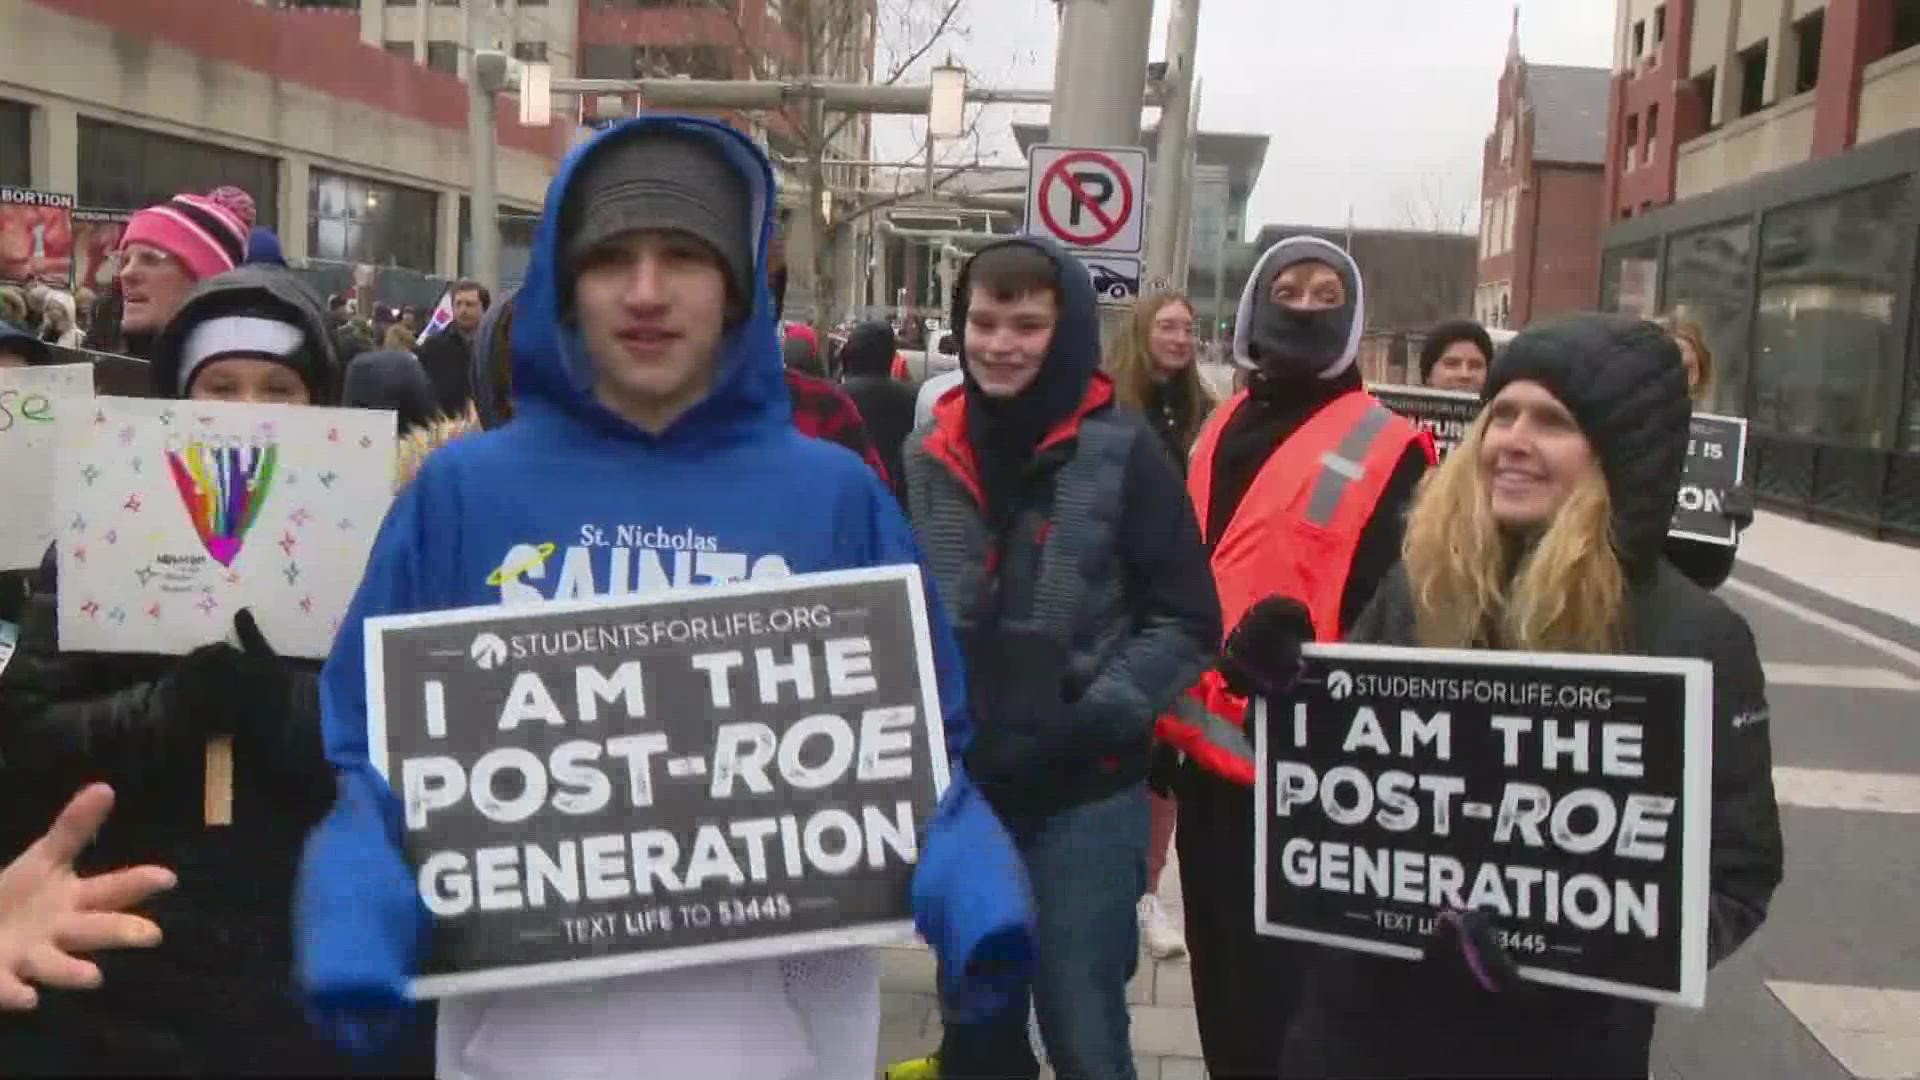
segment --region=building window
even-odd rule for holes
[[[459,47],[457,43],[448,41],[430,41],[427,45],[427,65],[434,70],[457,75],[458,65]]]
[[[634,50],[631,75],[637,77],[687,76],[697,79],[727,80],[733,77],[731,58],[726,50],[709,46],[642,46]]]
[[[1503,243],[1503,250],[1509,251],[1513,250],[1518,214],[1518,189],[1510,189],[1506,196],[1505,221],[1505,233]]]
[[[1601,310],[1650,318],[1654,316],[1658,304],[1659,250],[1658,241],[1648,241],[1607,252],[1603,257],[1601,285]]]
[[[1750,325],[1752,229],[1749,221],[1711,226],[1669,237],[1663,279],[1665,284],[1664,307],[1701,326],[1714,359],[1715,380],[1708,406],[1714,411],[1744,414],[1748,376],[1747,339]]]
[[[1794,93],[1799,94],[1814,90],[1818,82],[1823,35],[1824,12],[1816,12],[1797,21],[1793,27],[1795,55]]]
[[[1649,105],[1646,113],[1645,140],[1643,162],[1650,162],[1657,150],[1659,131],[1659,105],[1655,103]]]
[[[1716,69],[1710,68],[1690,80],[1692,91],[1700,103],[1700,113],[1704,120],[1704,130],[1709,133],[1718,127],[1716,92]]]
[[[414,45],[412,41],[393,40],[387,41],[382,45],[385,51],[409,62],[413,61],[415,54]]]
[[[1898,52],[1920,45],[1920,0],[1894,0],[1894,31],[1889,52]]]
[[[1652,26],[1653,42],[1656,49],[1664,42],[1666,27],[1666,9],[1663,4],[1654,9],[1652,17]]]
[[[503,286],[514,287],[523,282],[531,262],[532,250],[539,215],[503,207],[498,215],[499,243],[498,249],[500,278]],[[460,199],[460,230],[461,244],[459,258],[460,273],[464,276],[471,276],[473,272],[471,260],[472,221],[471,200],[463,195]]]
[[[581,78],[594,79],[623,79],[632,77],[633,48],[626,45],[587,44],[582,47],[579,74]]]
[[[515,58],[524,62],[543,63],[548,60],[548,43],[544,41],[522,41],[516,43],[513,50],[513,54]]]
[[[1646,25],[1644,19],[1633,23],[1631,34],[1631,56],[1636,61],[1642,58],[1645,52],[1646,38]]]
[[[1500,159],[1503,165],[1511,165],[1513,156],[1516,131],[1514,118],[1509,117],[1501,123],[1500,148]]]
[[[431,274],[437,265],[437,197],[433,192],[404,187],[312,167],[309,171],[309,257],[339,263],[403,267]]]
[[[1904,251],[1914,210],[1907,178],[1767,213],[1762,224],[1759,298],[1753,354],[1751,417],[1761,429],[1866,448],[1920,447],[1920,431],[1910,429],[1896,441],[1888,404],[1902,396],[1901,334],[1894,320],[1898,288],[1912,262]]]
[[[31,141],[32,107],[19,103],[0,100],[0,185],[27,187],[31,184]]]
[[[1489,199],[1483,199],[1479,224],[1481,253],[1483,260],[1495,253],[1491,249],[1491,230],[1493,218],[1493,201]]]
[[[278,168],[275,159],[84,117],[79,118],[77,203],[88,208],[132,210],[155,204],[183,191],[207,191],[222,185],[235,185],[250,194],[255,202],[257,223],[270,228],[278,225]]]
[[[1765,40],[1738,53],[1740,84],[1739,115],[1743,117],[1757,112],[1765,107],[1765,86],[1768,52],[1768,45]]]
[[[1638,114],[1630,114],[1625,118],[1622,153],[1625,171],[1631,171],[1636,167],[1640,142],[1640,127]]]

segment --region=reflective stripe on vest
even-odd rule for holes
[[[1343,438],[1337,449],[1322,455],[1320,471],[1314,482],[1306,513],[1307,520],[1321,526],[1330,525],[1344,495],[1351,484],[1364,476],[1366,459],[1374,441],[1385,428],[1393,414],[1385,407],[1376,405],[1363,416]]]
[[[1253,747],[1244,730],[1222,718],[1191,695],[1183,695],[1176,701],[1174,712],[1176,718],[1194,728],[1203,740],[1222,751],[1251,763],[1254,757]]]

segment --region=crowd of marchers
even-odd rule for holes
[[[1714,594],[1732,549],[1692,550],[1667,539],[1694,407],[1712,383],[1712,357],[1692,326],[1590,314],[1527,329],[1500,348],[1471,322],[1435,327],[1419,359],[1423,380],[1485,402],[1457,450],[1437,462],[1431,440],[1368,394],[1358,363],[1366,306],[1361,270],[1341,248],[1305,237],[1278,242],[1255,265],[1232,329],[1236,392],[1216,402],[1197,369],[1193,306],[1177,294],[1143,298],[1107,346],[1087,272],[1050,242],[1011,236],[977,251],[958,278],[949,323],[960,370],[917,407],[892,326],[864,323],[826,349],[803,327],[782,328],[773,175],[761,150],[730,128],[703,120],[648,116],[610,129],[573,151],[552,183],[525,283],[507,296],[459,285],[437,345],[370,350],[353,311],[315,296],[283,267],[249,259],[249,224],[224,197],[184,194],[134,215],[120,253],[120,324],[163,398],[394,409],[405,468],[327,663],[283,659],[244,610],[227,640],[176,657],[63,651],[57,634],[58,560],[0,580],[0,618],[19,627],[0,678],[0,1001],[0,1070],[12,1075],[392,1075],[850,1080],[875,1074],[881,1015],[878,964],[871,950],[766,958],[419,1003],[409,997],[430,920],[401,847],[401,805],[369,756],[365,622],[378,616],[497,604],[496,554],[527,538],[635,526],[704,534],[802,573],[907,563],[923,570],[952,778],[920,842],[911,898],[917,928],[936,956],[943,1029],[936,1053],[888,1069],[899,1080],[1038,1077],[1133,1080],[1127,987],[1141,955],[1190,954],[1195,1010],[1212,1077],[1647,1076],[1655,1006],[1520,980],[1487,911],[1438,918],[1422,961],[1382,958],[1255,934],[1249,700],[1291,694],[1313,641],[1699,658],[1714,665],[1709,960],[1721,962],[1760,926],[1783,867],[1762,670],[1747,624]],[[224,735],[235,747],[233,823],[207,826],[201,814],[206,740]],[[45,362],[40,334],[0,334],[0,364]],[[1184,927],[1156,899],[1170,846],[1177,845]]]

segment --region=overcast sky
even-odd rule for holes
[[[1248,215],[1250,230],[1269,223],[1340,225],[1349,219],[1366,226],[1427,227],[1463,217],[1470,232],[1477,217],[1481,142],[1492,127],[1497,83],[1507,48],[1512,8],[1508,0],[1202,0],[1198,66],[1204,81],[1201,128],[1267,134],[1272,142]],[[964,30],[949,45],[979,83],[1050,90],[1057,37],[1054,0],[967,0]],[[1534,63],[1610,65],[1614,0],[1523,0],[1520,20],[1522,53]],[[982,149],[1000,161],[1020,160],[1007,126],[1024,111],[995,107],[980,123]],[[877,150],[896,157],[911,152],[914,138],[905,121],[889,120],[876,133]],[[1151,56],[1162,56],[1169,0],[1157,0]],[[1024,110],[1037,120],[1045,111]]]

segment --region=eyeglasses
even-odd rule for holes
[[[146,270],[158,270],[180,266],[179,260],[171,254],[155,248],[141,247],[124,249],[114,254],[116,270],[131,268]]]

